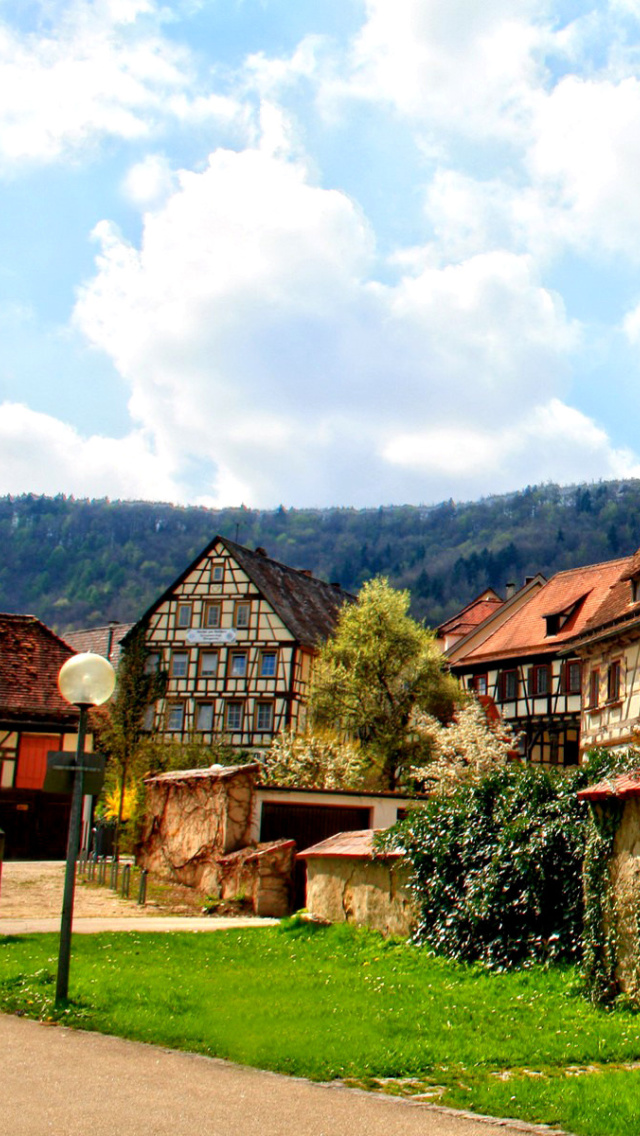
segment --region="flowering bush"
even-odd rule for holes
[[[328,731],[297,735],[289,731],[283,731],[274,739],[270,748],[264,755],[262,778],[263,782],[287,786],[332,789],[355,789],[368,787],[375,775],[372,770],[370,757],[366,756],[357,742],[339,739],[336,735]]]
[[[430,761],[411,768],[411,775],[423,788],[451,794],[462,784],[477,784],[481,779],[509,761],[517,749],[517,738],[509,725],[501,721],[494,723],[489,722],[481,705],[474,699],[457,709],[451,722],[444,726],[438,719],[425,713],[418,713],[413,720],[413,729],[430,755]]]

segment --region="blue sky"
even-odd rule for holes
[[[0,0],[0,491],[157,499],[213,505],[367,506],[475,498],[549,480],[564,483],[640,475],[638,387],[640,340],[640,0],[483,0],[168,0]]]

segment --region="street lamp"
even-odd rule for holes
[[[81,653],[70,658],[62,667],[58,676],[58,685],[60,692],[66,701],[78,707],[80,712],[68,837],[55,1004],[59,1005],[67,1001],[75,880],[75,867],[79,849],[80,838],[86,727],[88,710],[93,706],[102,705],[112,696],[115,686],[115,672],[110,662],[102,656],[91,653]]]

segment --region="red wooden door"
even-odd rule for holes
[[[20,739],[15,787],[29,789],[42,789],[46,772],[47,762],[47,753],[51,750],[59,750],[61,745],[61,735],[22,735]]]

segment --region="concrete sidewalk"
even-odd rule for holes
[[[157,932],[187,931],[192,932],[210,932],[223,930],[270,926],[279,923],[278,919],[251,917],[210,917],[129,915],[113,917],[105,916],[73,917],[73,933],[84,934],[118,931]],[[58,933],[60,929],[60,917],[52,918],[0,918],[0,935],[17,935],[48,932]]]
[[[262,1072],[215,1059],[179,1053],[108,1036],[56,1027],[0,1014],[0,1086],[1,1114],[0,1131],[8,1136],[196,1136],[368,1136],[513,1136],[524,1133],[551,1133],[551,1128],[474,1117],[427,1105]]]

